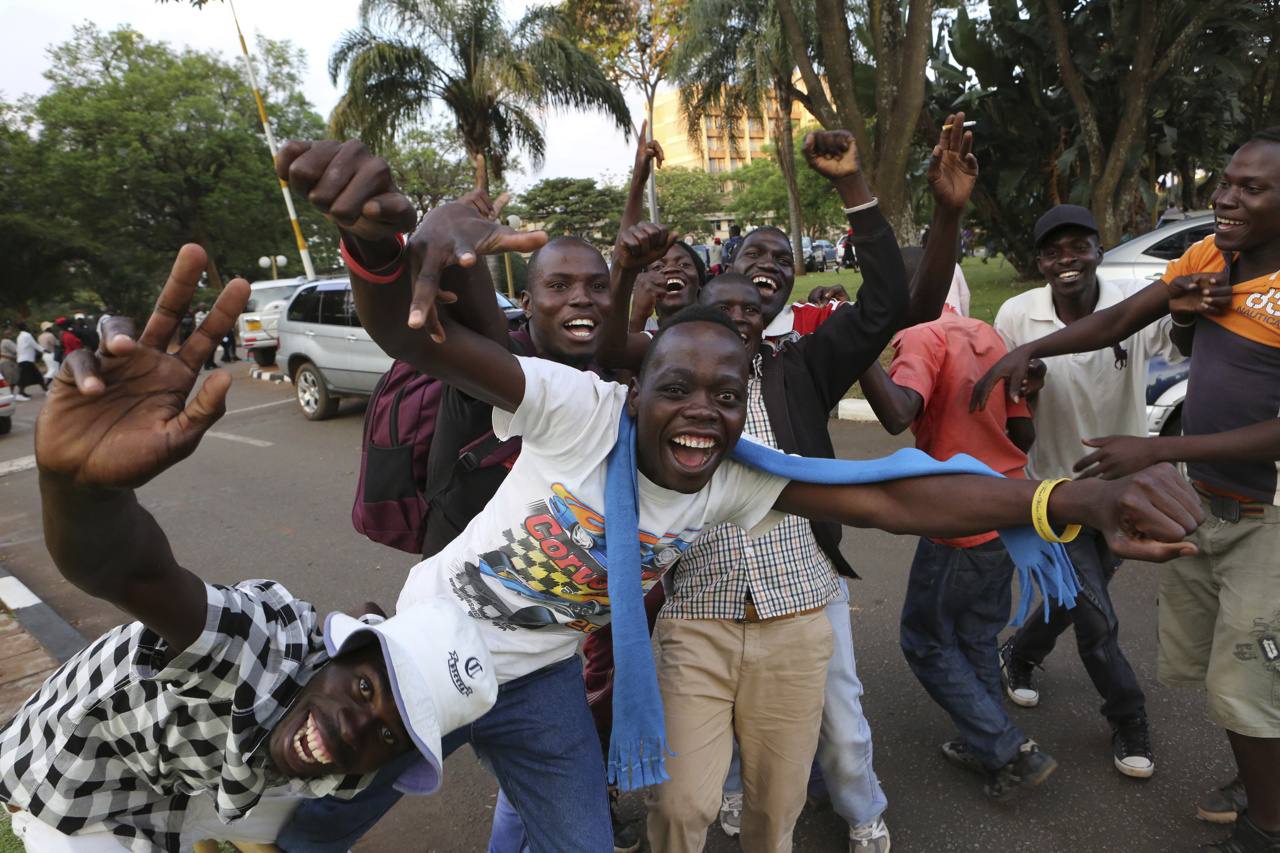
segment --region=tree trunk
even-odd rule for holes
[[[795,273],[797,277],[808,274],[802,255],[802,240],[803,226],[794,156],[794,144],[791,112],[793,103],[789,94],[780,87],[775,87],[781,116],[779,121],[772,123],[780,167],[787,187],[789,222],[789,232],[794,255],[797,260],[795,264]]]

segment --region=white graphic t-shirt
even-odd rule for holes
[[[413,568],[398,601],[398,609],[431,597],[454,597],[473,617],[484,621],[481,628],[495,661],[499,682],[508,681],[576,654],[578,641],[610,621],[605,541],[604,504],[607,458],[615,443],[619,419],[627,398],[627,387],[545,359],[518,358],[525,375],[525,397],[515,414],[493,409],[494,432],[501,438],[522,435],[522,450],[511,471],[488,504],[451,544]],[[643,584],[648,590],[706,527],[728,522],[761,536],[782,518],[771,506],[789,481],[724,460],[706,487],[691,495],[664,489],[638,473],[639,519]]]

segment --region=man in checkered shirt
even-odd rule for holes
[[[109,631],[60,667],[0,732],[0,794],[28,851],[179,851],[208,836],[269,843],[300,798],[355,795],[381,767],[395,761],[402,790],[427,794],[440,786],[443,735],[487,712],[498,694],[492,661],[471,620],[453,602],[426,602],[383,621],[332,614],[322,623],[313,607],[273,581],[248,581],[230,588],[206,583],[176,563],[163,532],[131,491],[189,454],[223,411],[229,378],[216,372],[187,404],[198,370],[245,304],[249,285],[239,278],[229,284],[200,328],[172,357],[164,352],[206,266],[203,249],[183,248],[150,322],[136,341],[128,318],[111,317],[100,352],[78,351],[68,358],[37,424],[36,449],[48,547],[62,574],[75,585],[122,608],[138,620]]]

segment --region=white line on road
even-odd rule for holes
[[[287,399],[270,402],[228,411],[224,415],[232,415],[262,409],[287,404],[295,402],[292,396]]]
[[[32,469],[36,466],[36,458],[33,454],[4,462],[0,462],[0,476],[3,476]]]
[[[10,576],[0,577],[0,601],[9,609],[20,609],[41,603],[39,598],[32,593],[29,589],[16,578]]]
[[[273,442],[233,434],[214,431],[206,432],[206,436],[264,448],[273,446]]]

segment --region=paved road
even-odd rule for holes
[[[975,780],[945,764],[936,750],[952,729],[909,672],[897,644],[897,620],[914,541],[876,532],[847,532],[845,552],[866,578],[854,584],[854,628],[866,707],[875,735],[876,765],[890,800],[888,818],[897,851],[1119,851],[1135,853],[1191,849],[1221,833],[1192,819],[1194,801],[1203,789],[1229,778],[1231,767],[1225,738],[1203,720],[1202,698],[1193,691],[1171,691],[1154,683],[1155,642],[1154,597],[1157,568],[1137,563],[1122,570],[1113,587],[1127,652],[1147,688],[1159,770],[1148,783],[1124,779],[1111,768],[1107,727],[1096,711],[1100,703],[1074,654],[1070,635],[1041,678],[1045,699],[1041,709],[1015,711],[1017,721],[1060,761],[1060,769],[1041,791],[1017,804],[996,806],[985,800]],[[162,523],[183,563],[210,580],[229,582],[251,577],[275,577],[325,610],[371,599],[391,605],[411,559],[356,536],[348,517],[358,461],[362,405],[348,402],[334,421],[307,423],[291,403],[291,387],[248,381],[246,367],[238,364],[227,416],[192,458],[146,487],[140,497]],[[64,583],[52,567],[41,539],[35,473],[20,462],[32,453],[32,426],[40,400],[22,405],[12,434],[0,439],[0,562],[89,637],[118,622],[120,614]],[[446,790],[434,798],[400,805],[357,851],[483,851],[493,804],[494,783],[467,751],[448,762]],[[842,827],[830,810],[806,810],[796,834],[797,851],[843,851]],[[871,426],[834,423],[833,433],[842,456],[881,455],[903,444]],[[739,846],[712,829],[708,850],[731,851]],[[625,806],[635,816],[643,811],[639,798],[630,797]]]

